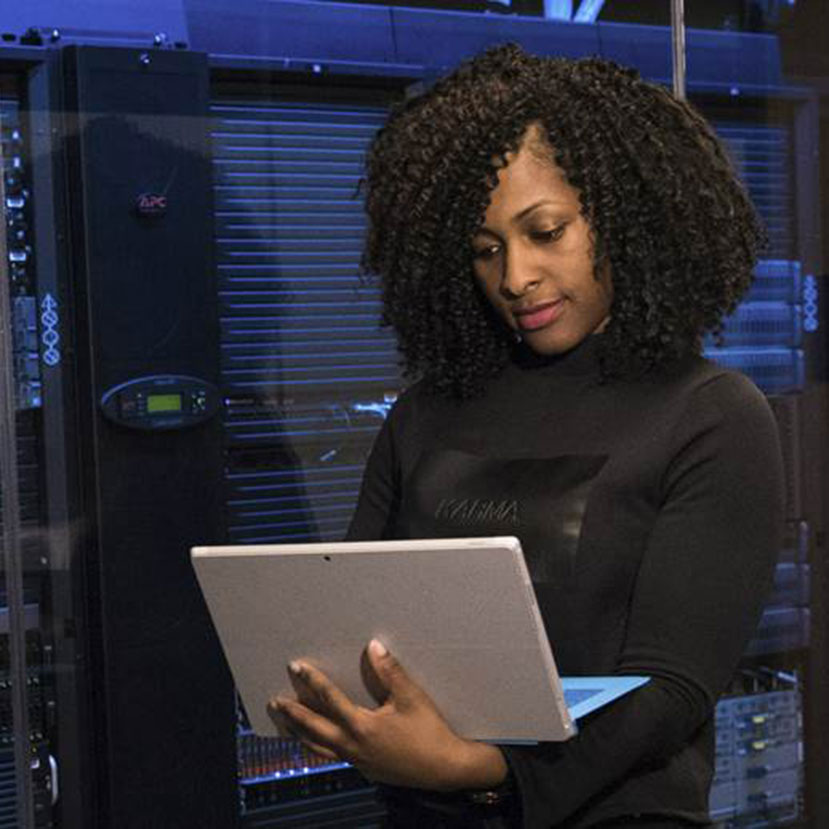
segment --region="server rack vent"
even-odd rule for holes
[[[790,257],[796,242],[793,226],[794,208],[791,167],[791,135],[788,125],[768,125],[719,121],[714,124],[717,133],[727,146],[739,174],[748,189],[754,204],[763,220],[769,239],[769,259],[786,259]]]
[[[252,393],[261,398],[284,400],[294,396],[336,400],[344,387],[352,393],[375,388],[378,383],[394,387],[396,380],[394,339],[378,330],[379,296],[375,287],[362,281],[359,264],[364,224],[358,186],[366,145],[383,120],[383,109],[324,106],[258,106],[228,103],[215,105],[214,153],[218,260],[222,325],[223,380],[229,395]]]
[[[394,336],[379,328],[379,289],[361,274],[360,259],[365,223],[358,189],[368,143],[385,118],[386,106],[375,101],[314,103],[291,99],[267,102],[231,96],[213,101],[213,134],[217,266],[219,271],[228,525],[233,542],[308,541],[342,537],[354,506],[365,457],[399,384]]]
[[[228,94],[213,101],[213,150],[217,265],[219,277],[226,506],[229,541],[236,543],[295,542],[342,538],[353,511],[367,454],[399,387],[396,347],[392,333],[380,329],[379,289],[361,274],[360,260],[365,223],[358,189],[368,143],[385,118],[386,104],[375,100],[306,101],[277,93],[268,102]],[[350,812],[358,823],[379,812],[372,792],[357,772],[344,764],[321,764],[292,741],[255,737],[241,712],[238,736],[240,803],[245,826],[294,825],[311,819],[309,815]]]

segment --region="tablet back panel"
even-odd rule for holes
[[[195,569],[253,729],[263,736],[277,733],[266,712],[267,701],[277,693],[293,694],[286,669],[289,660],[303,658],[319,666],[358,703],[374,706],[359,677],[360,654],[372,636],[380,639],[430,694],[456,732],[471,738],[504,741],[562,740],[574,732],[518,541],[512,538],[474,539],[207,548],[192,550]]]

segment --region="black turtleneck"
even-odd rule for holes
[[[368,463],[358,506],[348,533],[350,539],[515,535],[521,539],[559,671],[564,675],[648,674],[653,681],[580,723],[580,734],[566,743],[503,748],[520,792],[523,827],[585,826],[621,815],[658,814],[705,824],[713,758],[713,709],[754,628],[771,582],[782,523],[782,473],[775,423],[763,395],[743,376],[694,357],[668,373],[637,380],[600,381],[595,336],[561,357],[540,358],[521,350],[479,399],[460,402],[434,397],[418,384],[401,395],[378,437]]]

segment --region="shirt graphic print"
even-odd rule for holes
[[[607,455],[563,455],[551,458],[509,459],[483,457],[456,450],[432,450],[421,455],[406,485],[407,498],[402,513],[407,516],[406,526],[399,528],[401,537],[444,537],[517,536],[521,542],[529,572],[535,584],[563,583],[575,575],[580,535],[590,491],[595,479],[607,461]]]

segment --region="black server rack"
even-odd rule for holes
[[[103,825],[130,827],[232,827],[236,814],[232,684],[189,564],[189,546],[223,539],[219,481],[221,473],[216,294],[211,240],[212,204],[206,126],[208,76],[205,56],[185,52],[75,47],[64,50],[65,134],[72,258],[71,303],[82,517],[77,537],[85,587],[90,672],[93,678],[93,711],[99,815]]]
[[[233,687],[189,564],[189,545],[223,541],[217,301],[212,250],[212,197],[206,126],[208,75],[203,55],[71,47],[61,52],[19,52],[0,75],[0,125],[5,172],[2,208],[14,369],[25,636],[27,714],[30,758],[14,758],[7,596],[0,607],[0,826],[18,826],[31,799],[30,826],[212,826],[223,829],[236,823],[237,807]]]

